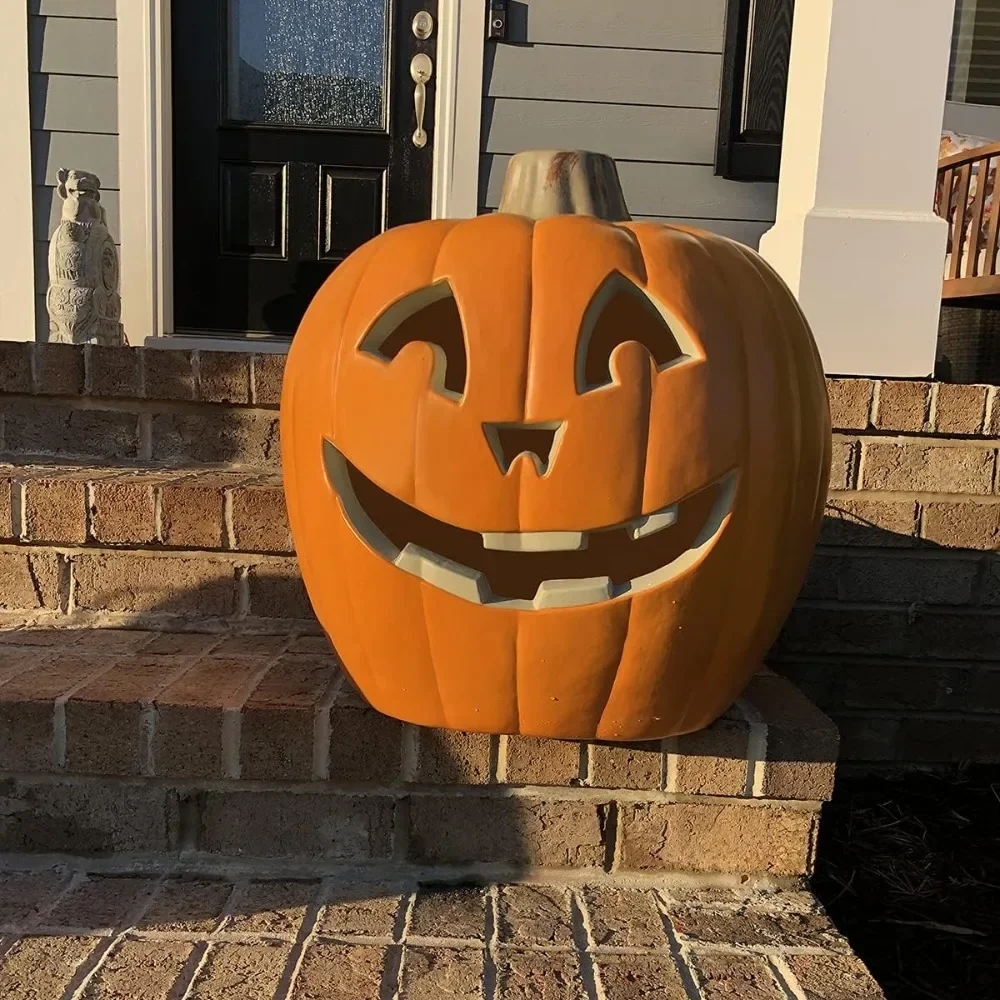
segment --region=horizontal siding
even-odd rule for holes
[[[555,45],[514,46],[501,45],[493,47],[487,58],[488,84],[485,97],[541,98],[606,103],[705,108],[718,108],[721,77],[722,57],[716,54],[601,49]]]
[[[509,36],[514,42],[548,43],[617,48],[644,48],[698,52],[722,52],[726,0],[658,0],[654,2],[611,0],[531,0],[530,4],[516,4],[509,15]]]
[[[116,77],[117,71],[116,21],[104,19],[34,16],[29,21],[29,57],[32,68],[39,72],[48,73],[105,77]]]
[[[116,0],[30,0],[29,7],[29,13],[60,17],[75,18],[102,18],[115,20],[116,16]],[[135,0],[126,0],[126,2],[135,2]]]
[[[715,176],[711,167],[684,164],[635,162],[618,162],[618,169],[628,207],[632,216],[715,219],[766,222],[772,222],[776,193],[776,184],[737,184]],[[487,154],[481,157],[480,174],[480,190],[486,193],[482,204],[489,210],[498,205],[509,156]]]
[[[776,184],[731,182],[714,175],[726,0],[630,0],[625,4],[590,0],[529,0],[512,6],[508,44],[489,44],[485,68],[479,199],[483,212],[496,208],[509,155],[525,150],[542,148],[589,149],[615,157],[629,208],[634,217],[676,220],[713,231],[756,247],[775,217]]]
[[[114,0],[32,0],[29,10],[29,54],[32,143],[33,206],[38,337],[45,340],[49,328],[43,301],[48,284],[47,257],[50,237],[60,221],[63,203],[55,188],[59,168],[79,169],[94,173],[102,180],[102,204],[107,211],[109,229],[117,243],[120,237],[118,186],[119,182],[118,149],[117,29]]]
[[[645,160],[713,164],[715,152],[714,132],[717,112],[713,110],[674,107],[622,106],[609,118],[606,105],[574,102],[488,98],[484,104],[484,121],[487,126],[485,153],[511,154],[525,148],[546,148],[575,149],[586,148],[597,133],[602,137],[601,150],[619,160]]]
[[[36,185],[55,186],[58,182],[57,173],[60,168],[70,166],[78,162],[86,165],[85,169],[97,174],[101,179],[103,188],[119,188],[118,140],[116,135],[79,132],[55,132],[35,130],[32,135],[33,180]]]
[[[117,94],[117,79],[109,78],[32,73],[30,83],[31,93],[32,127],[37,129],[118,134]]]

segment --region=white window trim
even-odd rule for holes
[[[251,338],[197,337],[173,335],[170,25],[170,0],[129,0],[118,5],[118,83],[123,325],[130,344],[161,348],[285,352],[289,344]],[[432,198],[432,218],[474,217],[477,213],[480,138],[485,37],[485,8],[482,0],[439,0]],[[31,252],[24,256],[31,266]]]
[[[0,5],[0,88],[4,97],[0,101],[0,134],[3,138],[4,149],[0,159],[0,189],[4,194],[4,235],[0,245],[0,340],[33,341],[36,335],[32,166],[28,42],[28,0],[4,0]]]

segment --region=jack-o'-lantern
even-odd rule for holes
[[[307,592],[350,677],[372,706],[389,715],[426,726],[559,738],[645,740],[698,730],[726,711],[761,664],[802,584],[823,511],[830,459],[829,413],[821,364],[806,322],[787,287],[755,252],[724,238],[685,228],[629,221],[621,205],[614,164],[591,154],[536,155],[517,162],[539,191],[561,197],[601,174],[592,215],[499,213],[469,220],[425,222],[388,231],[356,251],[327,279],[302,321],[288,358],[281,410],[285,486],[291,526]]]

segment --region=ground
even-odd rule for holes
[[[841,776],[821,824],[818,868],[814,886],[830,915],[879,982],[889,1000],[995,1000],[1000,978],[1000,766],[980,766],[940,772],[921,771],[893,778]]]

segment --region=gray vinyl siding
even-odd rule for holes
[[[48,327],[44,298],[48,283],[47,257],[50,237],[60,218],[62,204],[56,190],[57,172],[61,167],[82,169],[98,174],[102,183],[102,203],[107,211],[109,227],[115,240],[119,241],[119,203],[117,49],[116,0],[29,0],[29,56],[34,198],[35,274],[37,336],[46,339]]]
[[[528,0],[516,6],[510,21],[510,43],[487,43],[479,189],[481,211],[492,211],[498,204],[504,173],[511,154],[531,148],[587,149],[607,153],[617,160],[628,207],[634,217],[700,226],[755,246],[774,220],[776,184],[732,182],[714,175],[726,0],[631,0],[627,3],[610,3],[605,0]]]

